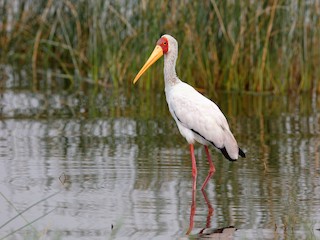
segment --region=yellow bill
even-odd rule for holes
[[[157,45],[144,65],[138,73],[134,79],[133,81],[134,85],[138,80],[149,67],[154,63],[162,56],[163,56],[163,52],[162,48],[158,45]]]

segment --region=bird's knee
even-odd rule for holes
[[[197,176],[197,169],[192,169],[192,176],[195,177]]]

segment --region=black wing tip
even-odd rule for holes
[[[220,149],[225,158],[229,160],[230,161],[235,161],[238,159],[232,159],[228,153],[225,147],[221,148]]]
[[[246,158],[246,156],[242,149],[239,148],[239,154],[242,158]]]
[[[235,161],[238,159],[232,159],[228,153],[225,147],[221,148],[220,149],[225,158],[229,160],[230,161]],[[239,148],[239,154],[242,158],[246,158],[246,156],[244,152]]]

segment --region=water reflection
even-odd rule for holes
[[[211,218],[213,214],[214,210],[204,190],[201,190],[202,193],[205,201],[208,207],[208,214],[207,216],[205,228],[202,229],[199,233],[199,234],[203,232],[206,229],[210,228],[211,224]],[[186,234],[189,235],[193,229],[194,223],[194,218],[196,210],[196,191],[192,191],[192,200],[190,214],[190,221],[188,230]]]
[[[213,97],[227,116],[233,131],[238,141],[248,154],[247,158],[231,164],[221,156],[212,150],[212,158],[217,170],[208,183],[205,194],[192,197],[191,165],[188,146],[180,135],[168,112],[163,94],[145,93],[137,91],[117,92],[106,90],[97,91],[91,88],[76,93],[45,91],[36,93],[21,89],[14,89],[14,83],[10,83],[8,89],[0,93],[0,197],[0,226],[36,202],[41,202],[13,220],[1,229],[0,238],[49,212],[46,216],[15,233],[7,239],[35,238],[42,234],[55,239],[175,239],[186,237],[186,232],[192,228],[191,235],[208,233],[212,229],[235,226],[238,230],[233,233],[235,239],[273,239],[282,238],[303,239],[319,237],[320,219],[320,176],[319,163],[320,103],[317,95],[282,96],[223,93]],[[207,177],[208,165],[203,147],[195,147],[199,181],[203,182]],[[61,184],[59,176],[64,176],[66,184]],[[54,197],[40,201],[57,192]]]
[[[211,225],[212,218],[214,214],[214,210],[206,193],[202,188],[201,192],[208,209],[205,226],[195,234],[191,234],[194,227],[194,219],[196,212],[196,192],[198,191],[192,190],[192,198],[190,212],[190,218],[189,227],[186,233],[186,235],[192,237],[192,239],[196,238],[197,239],[216,239],[225,240],[229,239],[229,240],[233,239],[234,232],[237,230],[234,226],[230,226],[219,228],[212,228]],[[212,175],[210,174],[210,172],[208,176]],[[195,182],[195,178],[193,181]]]

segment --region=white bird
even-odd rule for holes
[[[136,83],[143,73],[164,54],[164,75],[166,100],[171,114],[175,121],[182,136],[185,137],[190,146],[190,151],[192,162],[193,190],[196,190],[196,179],[197,173],[196,162],[194,152],[194,143],[197,142],[204,146],[210,167],[209,173],[201,188],[203,189],[215,171],[215,168],[212,162],[208,148],[211,145],[220,150],[224,157],[231,161],[237,160],[239,156],[245,157],[245,153],[239,148],[236,140],[231,132],[227,121],[224,115],[216,104],[201,94],[189,85],[181,81],[177,76],[175,68],[178,54],[178,43],[172,36],[165,34],[158,40],[155,48],[147,61],[134,79],[133,83]]]

